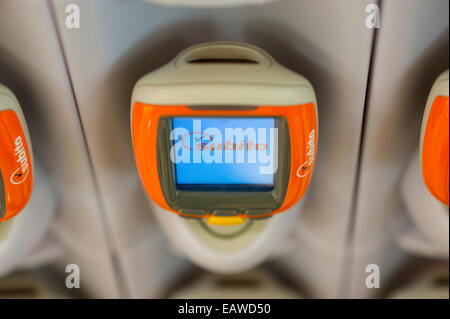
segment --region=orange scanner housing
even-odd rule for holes
[[[429,113],[425,129],[422,147],[422,172],[425,184],[431,193],[444,204],[449,205],[449,96],[437,96],[434,100]]]
[[[3,216],[0,216],[0,222],[6,221],[19,213],[27,204],[31,196],[33,185],[33,174],[30,153],[26,137],[19,119],[16,113],[12,110],[0,111],[0,168],[3,181],[5,203],[6,209]]]
[[[150,198],[158,205],[164,209],[179,214],[181,213],[169,207],[166,201],[159,181],[157,150],[157,136],[160,117],[178,117],[183,116],[190,117],[201,116],[205,117],[224,116],[261,117],[283,117],[287,120],[290,139],[290,168],[288,185],[285,197],[281,207],[267,215],[267,217],[284,211],[291,207],[302,198],[310,182],[314,168],[316,156],[318,131],[316,109],[314,103],[288,106],[260,106],[246,110],[232,109],[199,109],[191,108],[185,105],[153,105],[136,102],[133,106],[131,115],[132,121],[132,135],[133,145],[137,166],[141,180]],[[241,216],[247,218],[254,218],[243,214]],[[213,216],[209,214],[200,218]],[[187,217],[199,217],[193,215]]]

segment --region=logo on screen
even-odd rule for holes
[[[171,148],[170,155],[171,161],[176,164],[183,163],[206,164],[218,163],[225,164],[259,164],[259,174],[275,174],[277,167],[277,152],[278,130],[276,127],[246,127],[245,129],[241,127],[228,127],[224,124],[220,127],[211,126],[202,130],[202,120],[191,120],[191,123],[183,122],[183,127],[176,127],[171,131],[170,138],[174,143]]]
[[[188,150],[211,151],[216,151],[220,150],[225,151],[234,151],[238,150],[241,151],[243,150],[250,151],[254,150],[259,151],[263,151],[268,149],[268,143],[255,143],[255,141],[247,141],[243,138],[238,144],[230,140],[225,140],[225,142],[219,141],[215,142],[214,136],[201,132],[189,132],[182,136],[180,142],[182,146]],[[191,139],[192,137],[193,143],[192,147],[190,142],[186,143],[185,141]],[[240,131],[234,136],[240,136]]]
[[[214,148],[214,138],[211,136],[202,132],[189,132],[184,135],[181,138],[180,142],[183,147],[189,150],[195,150],[193,149],[203,150],[209,148],[215,149]],[[192,146],[190,141],[191,137],[193,141],[194,142]]]

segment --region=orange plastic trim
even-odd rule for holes
[[[422,152],[422,172],[425,183],[430,192],[439,200],[444,204],[449,205],[449,97],[443,96],[437,96],[433,102],[428,118],[423,139]]]
[[[288,123],[291,142],[291,160],[290,177],[284,202],[280,208],[269,215],[283,212],[292,206],[303,196],[310,182],[314,168],[317,150],[317,118],[314,103],[290,106],[260,106],[254,109],[246,110],[195,110],[184,105],[166,106],[151,105],[137,102],[133,105],[132,116],[132,138],[136,162],[141,180],[148,194],[155,203],[164,209],[179,214],[167,205],[160,184],[157,163],[156,145],[159,119],[164,116],[174,117],[178,116],[234,116],[232,115],[255,117],[285,117]],[[249,218],[244,215],[239,215],[245,217]]]
[[[0,165],[5,189],[6,209],[6,213],[0,220],[2,222],[15,216],[25,207],[29,200],[32,192],[33,182],[32,163],[26,138],[17,114],[13,110],[0,111]]]

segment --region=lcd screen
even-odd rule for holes
[[[173,163],[176,187],[181,190],[204,191],[234,191],[238,190],[255,191],[268,191],[273,190],[277,167],[278,134],[277,119],[272,117],[246,118],[173,117],[171,121],[171,131],[170,135],[171,143],[170,159]]]

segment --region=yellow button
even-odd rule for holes
[[[245,218],[237,216],[211,216],[206,219],[207,223],[211,224],[212,225],[219,225],[226,226],[239,225],[244,223],[245,222]]]

